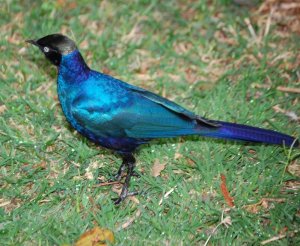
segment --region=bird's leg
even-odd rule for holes
[[[124,184],[123,185],[121,193],[119,197],[115,202],[116,205],[123,201],[127,196],[137,195],[136,194],[138,193],[136,192],[129,193],[128,190],[129,185],[131,177],[134,173],[135,161],[136,163],[134,156],[131,154],[123,154],[122,159],[123,157],[123,162],[119,170],[120,172],[120,169],[122,173],[122,166],[125,165],[127,166],[127,173]]]
[[[126,163],[127,159],[125,158],[124,157],[122,163],[117,172],[109,181],[111,182],[116,181],[120,181],[127,165]],[[140,175],[134,170],[133,169],[131,176],[138,177],[139,179]],[[133,158],[135,164],[135,160],[133,156]],[[134,166],[135,168],[135,165]]]
[[[109,180],[111,181],[120,181],[122,177],[122,173],[123,174],[126,167],[126,165],[124,161],[124,159],[121,165],[118,170],[118,172],[114,175],[112,179]]]

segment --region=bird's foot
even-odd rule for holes
[[[130,196],[134,196],[139,194],[140,193],[136,191],[134,192],[128,192],[128,191],[127,189],[127,193],[121,193],[119,197],[118,198],[114,198],[111,200],[113,200],[115,205],[118,205],[128,197]]]

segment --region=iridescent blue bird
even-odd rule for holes
[[[219,138],[257,142],[290,146],[299,144],[295,138],[275,131],[237,124],[213,120],[209,120],[195,114],[167,99],[141,88],[131,85],[105,74],[90,69],[85,62],[73,41],[62,34],[52,34],[36,40],[26,41],[37,46],[44,54],[48,60],[58,67],[58,85],[57,90],[60,103],[67,120],[77,131],[99,145],[118,152],[122,156],[123,162],[115,177],[118,181],[127,167],[127,173],[121,194],[115,203],[119,203],[129,195],[128,188],[131,176],[134,175],[135,160],[133,153],[137,147],[148,142],[153,139],[174,137],[190,135],[198,135]]]

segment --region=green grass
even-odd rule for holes
[[[142,191],[138,205],[128,199],[119,207],[114,206],[111,198],[118,196],[109,186],[94,188],[98,177],[107,178],[118,169],[121,160],[111,152],[95,145],[77,134],[67,123],[61,111],[56,94],[56,69],[48,63],[37,49],[26,44],[25,39],[38,38],[51,33],[61,32],[75,39],[89,65],[96,70],[105,70],[116,77],[163,95],[199,114],[210,118],[231,121],[274,129],[296,136],[300,134],[299,122],[292,121],[287,115],[273,111],[276,104],[284,110],[300,113],[299,95],[278,91],[276,86],[299,87],[299,69],[296,65],[299,35],[279,36],[276,25],[271,25],[270,32],[258,42],[253,41],[244,19],[249,17],[257,34],[264,30],[265,26],[256,25],[254,12],[226,1],[165,1],[145,1],[129,3],[104,1],[83,1],[74,5],[69,1],[54,1],[38,4],[34,1],[6,1],[2,2],[0,25],[1,30],[0,105],[3,110],[0,114],[0,245],[58,245],[74,243],[82,233],[96,225],[113,230],[117,245],[203,245],[220,221],[222,213],[226,210],[224,216],[230,216],[232,225],[227,228],[222,224],[208,241],[215,245],[253,245],[286,231],[291,232],[299,228],[300,217],[299,212],[300,202],[299,187],[294,190],[286,189],[287,181],[294,183],[299,182],[299,173],[294,175],[285,170],[291,163],[299,165],[299,149],[290,151],[277,146],[256,145],[194,137],[162,140],[143,146],[137,154],[137,170],[142,174],[140,178],[133,178],[130,188]],[[220,174],[226,175],[228,191],[234,197],[235,207],[229,210],[220,189]],[[283,202],[270,202],[266,208],[259,206],[256,214],[247,211],[247,205],[258,203],[262,198],[284,199]],[[299,232],[275,242],[273,245],[296,245],[300,240]],[[167,165],[158,177],[151,176],[151,170],[155,161]],[[140,211],[140,215],[125,229],[119,228]],[[159,205],[161,198],[172,189],[170,195]],[[90,171],[95,179],[86,178]],[[181,154],[181,158],[174,159],[175,153]],[[274,60],[277,56],[288,53],[281,58]]]

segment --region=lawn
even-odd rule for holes
[[[115,206],[112,200],[120,190],[120,185],[99,186],[99,182],[106,182],[119,167],[121,159],[110,151],[93,144],[73,130],[63,116],[56,93],[56,68],[49,63],[38,49],[25,43],[26,39],[39,38],[48,34],[60,32],[74,39],[90,67],[159,94],[207,118],[235,122],[277,130],[296,137],[300,135],[300,105],[299,101],[300,83],[300,56],[299,15],[300,7],[287,0],[283,5],[271,5],[271,0],[262,1],[251,6],[238,4],[234,1],[146,1],[82,1],[78,3],[62,0],[39,3],[35,1],[2,1],[0,11],[0,47],[1,53],[0,62],[0,245],[72,245],[84,232],[97,226],[111,230],[114,234],[116,245],[227,245],[252,245],[270,242],[270,245],[295,245],[300,243],[300,171],[299,150],[267,145],[218,140],[198,136],[173,139],[157,140],[140,148],[136,154],[138,171],[142,177],[133,177],[130,189],[142,191],[140,195],[128,199],[119,206]],[[229,201],[232,196],[234,207]]]

